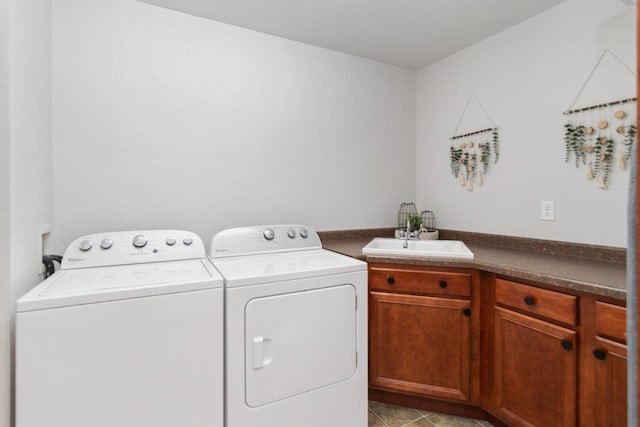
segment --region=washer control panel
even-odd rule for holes
[[[323,248],[317,232],[308,226],[300,225],[285,225],[275,225],[255,226],[227,229],[216,234],[211,241],[209,257],[216,258],[254,254],[277,252],[283,252]]]
[[[206,256],[204,246],[200,237],[191,232],[179,230],[147,230],[143,231],[108,232],[83,236],[73,241],[67,248],[64,254],[61,269],[68,269],[145,263],[183,260],[204,258]]]

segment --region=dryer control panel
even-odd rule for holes
[[[310,227],[302,225],[281,224],[277,225],[252,226],[228,229],[218,233],[212,238],[209,255],[213,258],[218,258],[247,255],[317,249],[321,249],[322,245],[317,232]]]
[[[199,236],[191,232],[179,230],[141,230],[137,231],[111,232],[100,233],[83,236],[73,241],[65,251],[62,263],[61,269],[69,269],[93,267],[134,264],[195,259],[200,259],[206,256],[203,243]]]

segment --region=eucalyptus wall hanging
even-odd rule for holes
[[[451,139],[450,152],[450,166],[452,174],[468,191],[473,191],[475,183],[483,186],[485,177],[488,173],[492,164],[497,163],[500,153],[498,128],[476,96],[472,94],[469,98]],[[470,103],[474,98],[490,123],[490,127],[485,128],[461,134],[457,133],[464,118]]]
[[[616,164],[619,168],[626,169],[636,137],[635,97],[618,100],[580,108],[574,108],[577,100],[588,85],[594,74],[606,56],[610,55],[635,77],[634,73],[614,54],[610,50],[605,50],[586,80],[568,110],[563,113],[567,118],[564,128],[565,162],[574,164],[577,168],[586,167],[586,179],[597,181],[597,187],[604,189],[608,188],[612,172]]]

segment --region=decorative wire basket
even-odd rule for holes
[[[398,228],[401,229],[406,228],[409,215],[416,215],[418,214],[416,206],[413,202],[409,203],[403,202],[400,206],[398,213]]]
[[[426,211],[422,211],[420,215],[422,220],[422,226],[426,228],[428,231],[432,231],[436,229],[435,222],[435,216],[433,212],[432,211],[424,210]]]

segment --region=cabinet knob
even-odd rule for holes
[[[463,311],[463,314],[468,317],[469,316],[471,315],[471,309],[467,308],[466,307]]]
[[[524,299],[525,304],[531,306],[535,304],[535,300],[533,296],[525,296]]]
[[[561,343],[562,348],[566,350],[572,350],[573,346],[572,342],[568,340],[562,340]]]
[[[439,284],[440,288],[444,289],[447,288],[448,285],[446,280],[440,280]]]
[[[599,349],[594,349],[593,352],[594,357],[599,360],[603,360],[606,359],[607,354],[605,350]]]
[[[393,285],[395,283],[395,279],[393,277],[389,277],[387,280],[387,282],[389,285]]]

